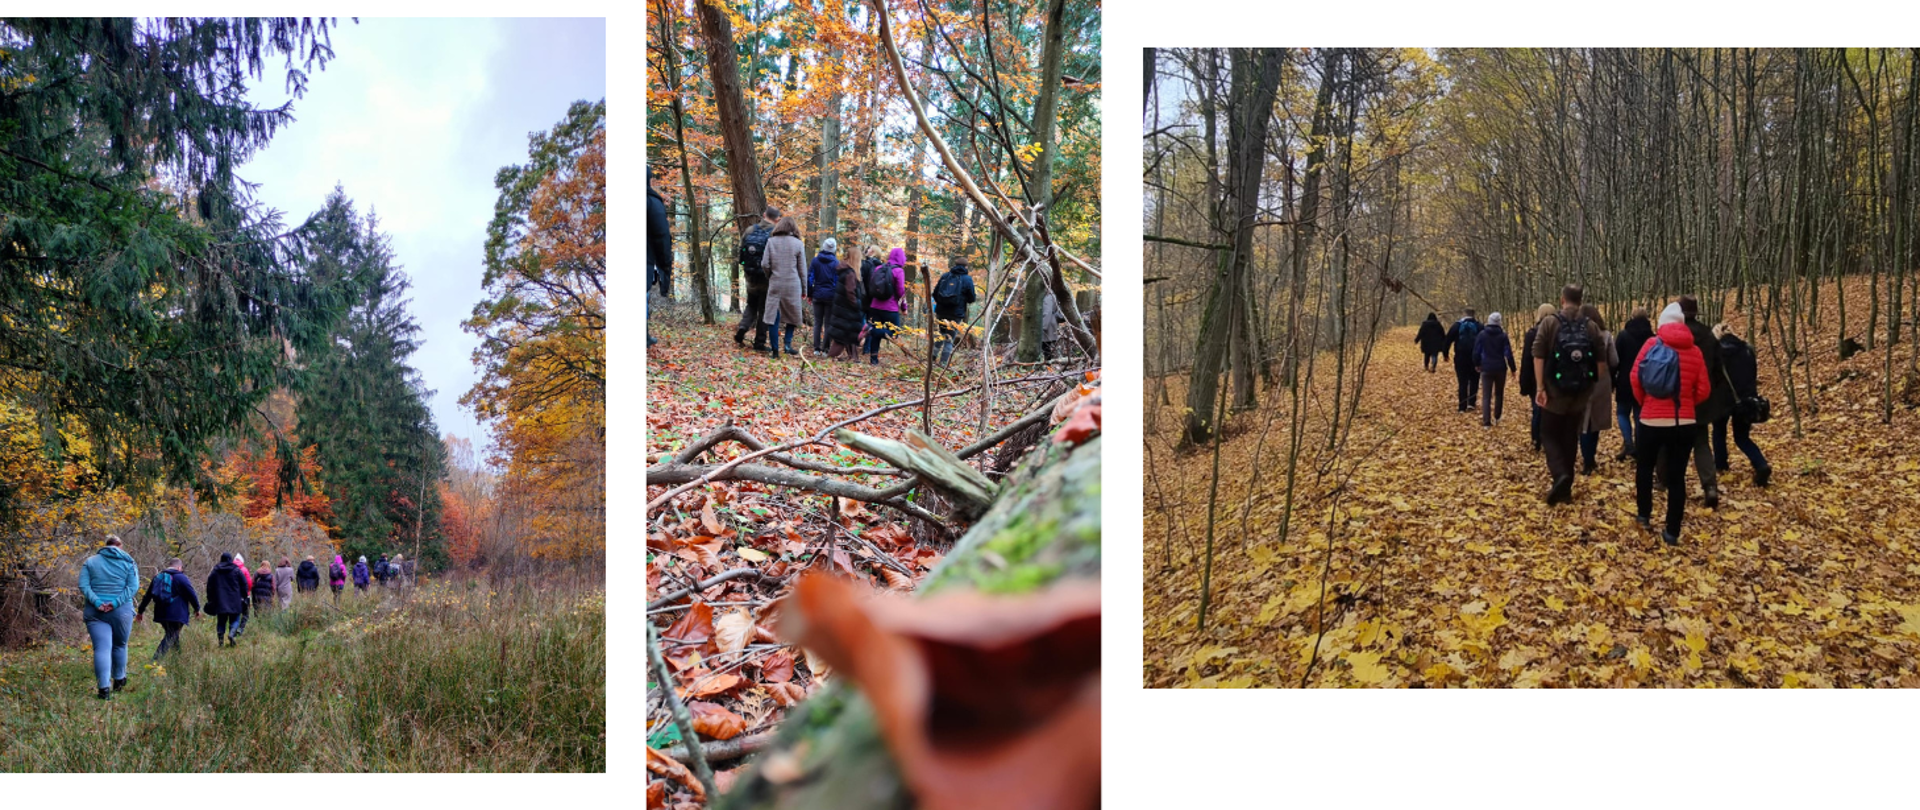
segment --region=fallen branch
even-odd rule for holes
[[[675,682],[660,647],[658,633],[651,621],[647,621],[648,647],[658,685],[683,740],[694,741],[698,739],[692,725],[690,712],[674,691]],[[719,793],[711,770],[699,745],[690,745],[688,762],[708,797],[718,797]]]
[[[1049,418],[1053,410],[1066,394],[1064,393],[1049,400],[1040,407],[992,434],[958,451],[954,455],[962,460],[992,448],[1026,427]]]
[[[751,451],[766,450],[766,443],[730,422],[696,439],[673,458],[676,462],[684,464],[692,463],[708,450],[727,441],[733,441],[745,446]],[[863,474],[891,476],[899,476],[907,474],[899,469],[884,467],[843,467],[799,458],[777,451],[766,455],[771,460],[796,469],[826,474],[856,475]]]
[[[702,476],[688,481],[648,502],[645,510],[648,515],[669,502],[675,497],[700,485],[720,480],[737,466],[751,460],[813,444],[824,444],[835,430],[893,411],[922,404],[920,399],[880,407],[831,425],[809,438],[798,440],[776,447],[768,447],[735,458],[710,469]],[[681,483],[682,479],[655,478],[655,471],[682,465],[662,464],[649,469],[647,485]],[[998,382],[996,386],[1025,382],[1041,381],[1050,382],[1075,375],[1042,375]],[[934,395],[936,399],[966,394],[981,387],[977,384]]]
[[[649,611],[665,606],[696,593],[703,592],[709,588],[739,578],[764,578],[764,574],[756,568],[740,568],[726,571],[696,583],[691,587],[670,592],[649,603],[647,607]]]
[[[881,490],[824,477],[756,464],[740,464],[744,456],[726,464],[716,465],[689,465],[672,462],[648,468],[646,475],[648,485],[685,483],[695,485],[722,480],[748,480],[770,485],[801,489],[886,506],[944,529],[947,523],[921,507],[894,494],[892,490]],[[910,482],[904,485],[910,489],[914,484]]]
[[[737,737],[730,740],[705,742],[698,746],[703,758],[710,761],[726,761],[758,752],[768,746],[777,737],[776,733],[771,731]],[[689,763],[692,756],[688,746],[677,746],[661,751],[667,756],[683,763]]]

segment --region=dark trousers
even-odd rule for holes
[[[215,614],[216,626],[216,640],[226,639],[229,635],[229,629],[233,627],[232,636],[237,637],[239,632],[236,626],[243,614]]]
[[[1579,447],[1582,459],[1587,465],[1595,464],[1600,434],[1597,430],[1589,432],[1584,432],[1579,435]]]
[[[865,346],[865,353],[877,361],[881,339],[889,339],[898,328],[900,323],[900,316],[898,312],[870,309],[868,313],[868,318],[872,325],[869,331]]]
[[[1540,426],[1541,442],[1546,455],[1547,466],[1554,481],[1574,476],[1577,438],[1585,418],[1584,410],[1568,414],[1557,414],[1549,410],[1542,409],[1540,416]]]
[[[1676,537],[1680,534],[1687,494],[1685,474],[1689,452],[1693,446],[1698,426],[1659,427],[1642,424],[1636,437],[1636,499],[1637,515],[1651,518],[1653,480],[1656,464],[1664,465],[1661,474],[1667,489],[1667,503],[1664,529]]]
[[[831,299],[821,300],[815,299],[812,304],[814,325],[812,337],[812,344],[816,352],[824,353],[827,349],[826,324],[832,313],[833,303]]]
[[[1497,368],[1490,371],[1481,371],[1481,386],[1484,390],[1481,405],[1482,425],[1491,425],[1493,420],[1501,419],[1504,403],[1504,384],[1507,374],[1507,369]]]
[[[1424,362],[1423,367],[1429,373],[1436,372],[1439,359],[1439,353],[1424,353]]]
[[[1702,483],[1704,492],[1718,492],[1718,473],[1714,463],[1711,447],[1711,433],[1707,425],[1698,425],[1699,429],[1693,432],[1692,456],[1696,472]]]
[[[761,323],[767,292],[764,287],[757,290],[750,288],[747,295],[747,303],[736,331],[743,332],[750,328],[755,329],[755,349],[766,349],[764,340],[766,329]]]
[[[1530,396],[1529,401],[1531,411],[1530,426],[1530,437],[1533,447],[1537,450],[1541,447],[1540,427],[1542,408],[1533,402]]]
[[[1752,439],[1750,433],[1752,423],[1729,416],[1715,421],[1712,434],[1713,455],[1717,466],[1723,469],[1730,467],[1730,458],[1727,442],[1728,424],[1732,423],[1734,441],[1756,470],[1770,466],[1759,447]]]
[[[1480,380],[1480,374],[1478,369],[1469,364],[1464,364],[1456,361],[1455,367],[1458,386],[1458,408],[1463,411],[1471,410],[1475,406]]]
[[[180,632],[185,623],[161,621],[161,624],[165,632],[164,636],[158,646],[154,655],[154,660],[158,661],[169,651],[178,649],[180,645]]]
[[[943,324],[938,327],[939,338],[936,342],[939,363],[947,365],[957,344],[958,329],[954,327]]]

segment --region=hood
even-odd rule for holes
[[[1484,334],[1504,335],[1503,327],[1497,323],[1489,323],[1482,330]]]
[[[903,248],[893,248],[888,255],[888,263],[895,266],[903,267],[906,262],[906,255]]]
[[[1729,349],[1740,349],[1746,347],[1746,342],[1733,333],[1728,333],[1723,335],[1718,339],[1718,343],[1724,348]]]
[[[1642,337],[1649,337],[1654,333],[1649,319],[1644,316],[1627,320],[1623,330],[1630,335]]]
[[[837,260],[837,257],[834,251],[830,248],[824,248],[817,252],[816,259]]]
[[[127,563],[137,565],[133,558],[120,547],[112,546],[103,546],[98,555],[111,559]]]
[[[1438,321],[1436,313],[1430,313],[1425,320],[1429,322],[1437,323]]]
[[[970,267],[966,265],[958,265],[951,268],[949,272],[952,273],[964,276],[970,275]]]
[[[1695,347],[1695,342],[1691,331],[1686,324],[1679,322],[1671,322],[1661,325],[1657,332],[1658,337],[1667,345],[1677,350],[1683,350]]]
[[[215,571],[226,570],[239,570],[237,566],[230,560],[223,560],[215,566]]]

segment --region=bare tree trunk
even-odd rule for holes
[[[1052,201],[1052,170],[1057,151],[1056,135],[1058,95],[1060,91],[1065,29],[1064,0],[1048,0],[1041,64],[1040,91],[1033,111],[1034,142],[1040,145],[1041,151],[1032,169],[1027,195],[1029,206],[1046,209]],[[1022,326],[1017,355],[1019,361],[1032,362],[1041,359],[1040,343],[1041,327],[1039,316],[1045,292],[1043,285],[1029,280],[1023,304]]]
[[[744,232],[767,206],[749,127],[751,122],[746,115],[731,23],[725,14],[709,0],[698,0],[696,6],[702,30],[719,123],[727,155],[727,165],[734,198],[733,221],[737,230]]]

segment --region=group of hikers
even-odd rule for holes
[[[82,615],[93,647],[99,699],[106,700],[126,686],[127,648],[133,624],[142,621],[150,605],[164,633],[152,659],[157,661],[180,646],[180,631],[203,612],[215,616],[216,646],[234,647],[244,631],[253,611],[291,607],[295,592],[318,592],[321,571],[310,554],[296,569],[286,557],[275,567],[250,570],[243,555],[226,551],[204,581],[205,602],[183,570],[183,559],[174,558],[148,582],[144,596],[138,596],[141,579],[138,566],[116,535],[108,535],[102,548],[82,562],[78,585],[84,602]],[[349,567],[338,554],[328,567],[328,581],[336,603],[349,580],[358,592],[365,593],[371,581],[383,586],[408,584],[413,580],[414,562],[396,554],[391,561],[383,554],[370,566],[365,555]]]
[[[902,310],[907,301],[906,270],[908,259],[905,248],[894,247],[881,258],[878,246],[866,245],[858,270],[838,257],[838,239],[826,237],[810,259],[796,221],[770,205],[742,236],[736,259],[746,283],[746,300],[734,334],[735,345],[745,346],[748,330],[753,332],[752,348],[778,359],[783,349],[789,356],[797,354],[793,341],[797,329],[811,317],[811,347],[816,354],[850,361],[864,353],[870,364],[878,365],[880,345],[900,332]],[[966,260],[954,259],[931,291],[938,338],[934,344],[939,363],[948,363],[978,295]],[[670,296],[672,255],[670,221],[649,175],[648,287]],[[1041,349],[1045,358],[1052,359],[1063,317],[1050,290],[1041,301]],[[649,335],[648,346],[658,342]]]
[[[1697,299],[1687,294],[1664,306],[1653,325],[1645,308],[1633,309],[1619,333],[1610,333],[1602,312],[1584,299],[1583,287],[1569,284],[1562,291],[1560,306],[1541,304],[1524,336],[1518,363],[1500,313],[1491,313],[1483,325],[1470,307],[1453,325],[1444,328],[1431,312],[1415,336],[1430,374],[1450,355],[1457,377],[1457,411],[1471,413],[1478,406],[1483,428],[1490,430],[1502,420],[1506,377],[1517,370],[1521,395],[1530,399],[1532,449],[1544,453],[1552,483],[1544,498],[1549,505],[1571,502],[1577,458],[1583,475],[1595,473],[1600,434],[1617,425],[1623,444],[1614,458],[1635,460],[1636,520],[1650,530],[1654,482],[1658,478],[1668,490],[1662,541],[1677,545],[1687,497],[1686,466],[1690,456],[1702,484],[1704,505],[1716,509],[1721,497],[1719,473],[1731,468],[1726,436],[1731,425],[1735,444],[1752,464],[1754,485],[1767,487],[1773,470],[1751,435],[1752,426],[1770,419],[1770,403],[1758,393],[1758,364],[1751,347],[1723,323],[1708,328],[1700,319]]]

